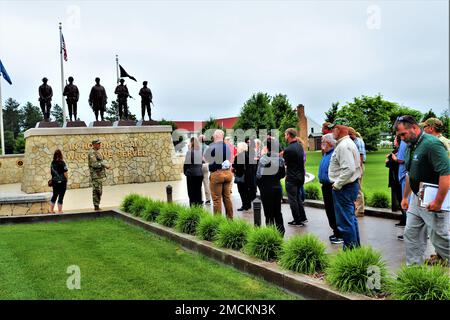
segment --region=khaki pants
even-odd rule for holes
[[[364,196],[363,192],[362,191],[362,180],[364,172],[364,166],[363,164],[362,170],[362,174],[360,178],[358,180],[360,186],[357,199],[356,198],[355,205],[355,214],[358,216],[364,216],[365,207]]]
[[[209,181],[209,169],[208,164],[204,164],[202,165],[203,181],[203,186],[205,197],[205,202],[207,201],[211,201],[211,197]]]
[[[225,207],[226,213],[227,218],[232,219],[233,217],[233,207],[231,199],[230,190],[230,185],[232,181],[233,175],[230,170],[218,170],[211,173],[210,176],[210,186],[213,203],[213,209],[215,214],[221,214],[222,210],[222,198]]]

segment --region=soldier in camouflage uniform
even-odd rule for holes
[[[95,210],[100,210],[99,206],[102,194],[102,187],[103,181],[106,177],[105,169],[111,169],[104,161],[102,156],[99,151],[101,144],[100,140],[93,140],[92,143],[92,148],[88,154],[88,161],[91,179],[93,190],[93,202]]]

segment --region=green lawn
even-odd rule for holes
[[[385,167],[385,157],[391,150],[382,149],[375,152],[368,152],[367,154],[365,166],[365,173],[363,179],[363,192],[365,193],[366,199],[369,199],[374,192],[384,192],[388,197],[390,202],[390,190],[388,187],[388,168]],[[316,177],[312,183],[320,188],[320,185],[317,178],[318,174],[319,165],[322,155],[320,151],[309,151],[307,154],[306,171],[314,175]]]
[[[111,218],[70,222],[44,223],[0,226],[0,299],[241,299],[298,299],[298,297],[290,295],[264,281],[246,275],[195,253],[185,251],[177,245],[141,229]],[[66,272],[69,265],[79,265],[81,272],[81,290],[69,290],[65,284],[69,276]]]

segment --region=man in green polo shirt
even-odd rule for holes
[[[430,239],[437,253],[430,262],[441,261],[447,264],[450,257],[450,233],[449,212],[441,211],[441,206],[450,186],[450,165],[446,148],[437,138],[424,132],[414,118],[410,116],[400,116],[394,126],[397,135],[408,144],[405,159],[407,173],[404,193],[401,205],[403,209],[407,210],[407,221],[404,235],[407,265],[425,263],[425,250],[427,246],[427,228],[430,233]],[[433,183],[439,186],[436,198],[425,209],[419,205],[419,187],[421,182]]]

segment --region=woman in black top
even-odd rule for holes
[[[67,171],[68,171],[67,167],[63,159],[63,155],[61,150],[57,149],[54,154],[53,160],[51,164],[51,170],[52,182],[53,194],[50,203],[50,213],[55,213],[54,208],[57,198],[58,200],[58,213],[62,213],[63,200],[67,187],[67,179],[68,175]]]
[[[237,154],[234,159],[234,162],[232,166],[235,177],[234,181],[237,185],[238,191],[241,197],[242,205],[237,211],[245,211],[251,209],[251,194],[248,174],[249,168],[249,162],[248,145],[244,142],[239,142],[237,146]]]
[[[284,159],[279,156],[279,145],[276,139],[268,138],[266,142],[266,147],[267,153],[260,158],[258,165],[256,176],[259,189],[261,193],[261,199],[266,220],[266,225],[276,225],[277,228],[283,236],[285,232],[284,223],[281,210],[282,190],[280,180],[285,177],[285,166]]]
[[[188,153],[187,151],[184,164],[184,173],[186,177],[187,181],[188,196],[189,198],[190,206],[197,205],[202,205],[202,190],[203,178],[202,163],[203,157],[201,147],[196,137],[192,137],[190,141]]]

